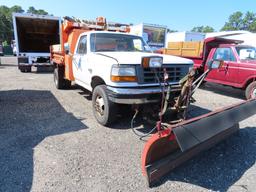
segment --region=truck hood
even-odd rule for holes
[[[163,64],[184,64],[193,65],[193,61],[192,60],[179,57],[175,56],[158,54],[154,53],[138,52],[98,52],[94,54],[98,54],[109,58],[113,58],[113,59],[118,61],[118,63],[123,64],[140,64],[142,60],[143,57],[156,56],[164,57],[163,58]]]

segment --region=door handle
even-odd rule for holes
[[[226,72],[228,70],[229,66],[228,62],[227,64],[226,62],[225,68]]]

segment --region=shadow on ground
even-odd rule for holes
[[[242,129],[236,134],[219,144],[209,150],[202,153],[184,164],[176,169],[167,176],[162,179],[158,185],[162,184],[168,181],[178,181],[195,185],[203,187],[210,190],[217,191],[226,191],[240,179],[247,170],[255,164],[256,158],[256,127],[247,127]],[[247,185],[239,186],[242,191],[249,191]]]
[[[0,91],[0,191],[30,191],[31,189],[33,178],[33,149],[44,139],[48,137],[81,130],[88,128],[71,114],[65,111],[65,110],[50,91],[18,90],[14,90],[12,91]]]
[[[218,84],[212,83],[206,82],[208,83],[206,83],[199,88],[205,90],[206,90],[217,94],[224,95],[226,96],[244,100],[245,98],[244,91],[240,89],[229,87],[231,86],[226,86]]]

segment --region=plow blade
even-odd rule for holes
[[[152,135],[145,145],[142,155],[142,170],[147,179],[149,186],[153,185],[157,181],[164,175],[171,171],[173,169],[202,151],[208,149],[239,130],[239,122],[255,114],[256,112],[256,100],[252,99],[220,110],[214,111],[209,113],[183,122],[156,133]]]

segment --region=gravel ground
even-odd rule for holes
[[[256,155],[256,115],[250,118],[240,124],[241,129],[239,133],[187,162],[162,179],[157,187],[148,188],[145,180],[141,173],[140,158],[144,143],[133,134],[130,128],[131,114],[123,114],[113,128],[105,128],[98,124],[93,117],[90,97],[88,93],[75,86],[70,90],[55,90],[52,74],[48,73],[21,73],[17,68],[15,58],[3,58],[0,68],[0,191],[110,191],[238,191],[256,191],[256,167],[255,163]],[[243,100],[243,93],[238,90],[206,83],[204,87],[198,91],[195,97],[196,101],[193,113],[196,114]]]

